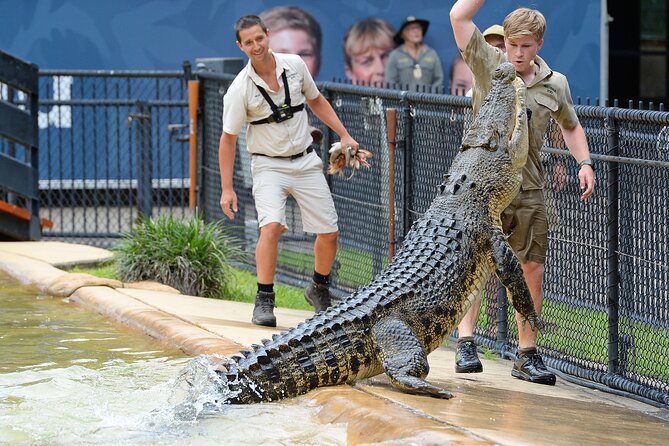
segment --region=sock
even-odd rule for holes
[[[520,348],[519,351],[519,357],[525,357],[537,354],[537,348],[535,347],[531,347],[527,348]]]
[[[460,345],[465,342],[471,342],[475,343],[475,340],[473,336],[465,336],[467,337],[462,337],[458,339],[457,344]]]
[[[273,287],[273,283],[268,284],[264,284],[258,283],[258,291],[266,292],[269,293],[273,293],[274,291]]]
[[[319,272],[314,271],[313,277],[313,281],[317,284],[328,286],[329,286],[329,273],[328,275],[324,275],[317,273]]]

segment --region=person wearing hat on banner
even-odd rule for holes
[[[504,52],[506,52],[505,42],[504,41],[504,27],[498,24],[494,24],[487,28],[482,34],[487,43],[493,47],[498,48]]]
[[[429,26],[429,21],[409,16],[402,24],[394,39],[399,46],[390,53],[386,67],[384,80],[392,87],[405,88],[411,90],[438,92],[443,90],[444,75],[441,61],[435,50],[428,46],[423,41]]]

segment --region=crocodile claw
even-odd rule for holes
[[[546,325],[542,318],[534,311],[527,316],[524,316],[522,320],[522,325],[525,326],[525,323],[530,323],[530,328],[534,331],[541,331],[545,329]]]

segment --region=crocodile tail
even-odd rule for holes
[[[219,379],[219,392],[221,400],[219,404],[250,404],[264,401],[262,392],[249,380],[247,374],[251,370],[246,370],[237,365],[246,357],[237,355],[230,358],[228,363],[223,366],[219,366],[219,368],[216,372]],[[252,365],[249,369],[256,368]],[[248,353],[246,350],[242,352]]]
[[[359,334],[366,332],[370,324],[369,317],[361,310],[344,305],[343,308],[335,307],[321,313],[290,330],[279,335],[274,335],[272,340],[263,340],[263,345],[253,345],[254,351],[241,351],[241,355],[233,356],[234,363],[227,366],[226,370],[218,372],[221,379],[221,392],[226,401],[231,404],[244,404],[275,401],[304,394],[318,387],[337,385],[368,375],[371,369],[376,374],[383,370],[372,367],[372,349],[367,339]]]

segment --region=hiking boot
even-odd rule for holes
[[[554,374],[547,370],[540,355],[535,353],[519,357],[514,363],[511,373],[514,377],[534,383],[549,385],[555,385],[556,377]]]
[[[483,366],[478,357],[476,344],[472,341],[466,341],[462,342],[458,342],[456,349],[456,356],[455,373],[481,373],[483,370]]]
[[[275,293],[269,292],[258,291],[255,298],[255,304],[253,312],[252,324],[272,327],[276,327],[276,318],[273,313],[273,309],[275,305]]]
[[[325,285],[318,284],[314,282],[310,286],[305,289],[304,294],[307,301],[313,306],[314,306],[317,313],[325,310],[329,307],[332,306],[331,301],[331,296],[328,287]]]

